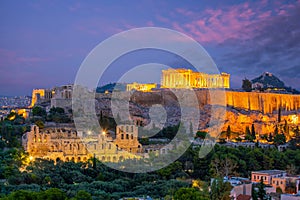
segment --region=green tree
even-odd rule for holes
[[[49,112],[49,113],[53,114],[57,114],[55,113],[60,114],[64,114],[65,112],[63,108],[59,107],[52,107]]]
[[[251,129],[251,133],[253,140],[256,139],[256,133],[254,124],[252,124]]]
[[[281,121],[281,107],[279,107],[278,114],[278,123],[282,122]]]
[[[250,129],[249,126],[246,126],[245,134],[247,135],[251,135]]]
[[[245,78],[242,82],[242,89],[247,92],[253,91],[252,90],[252,85],[251,81]]]
[[[91,194],[85,191],[81,190],[79,191],[78,191],[75,197],[76,200],[92,200],[92,198]]]
[[[253,184],[252,186],[251,195],[252,196],[252,200],[258,200],[258,193],[257,195],[258,192],[256,190],[256,186],[255,188]]]
[[[230,139],[231,131],[230,125],[229,124],[226,131],[226,136],[228,141]]]
[[[247,126],[245,132],[245,139],[249,141],[254,142],[252,141],[256,138],[253,138],[250,130],[249,126]]]
[[[20,191],[16,191],[10,194],[7,199],[10,200],[31,200],[36,199],[37,196],[36,195],[34,192],[23,190],[18,190]]]
[[[42,120],[38,120],[34,123],[41,129],[45,128],[44,127],[44,122]]]
[[[56,188],[51,188],[47,190],[38,196],[40,196],[40,199],[53,200],[65,200],[67,198],[65,193],[61,190]]]
[[[281,145],[286,143],[286,138],[284,134],[278,134],[274,136],[274,144],[277,145]]]
[[[93,169],[96,170],[97,168],[97,164],[96,155],[94,153],[93,162]]]
[[[269,133],[268,137],[267,141],[268,139],[268,142],[273,142],[273,137],[272,133]]]
[[[267,197],[265,189],[265,185],[263,181],[263,177],[261,177],[261,179],[257,187],[258,188],[257,195],[260,200],[267,200]]]
[[[220,178],[213,180],[211,187],[210,198],[212,200],[231,200],[230,193],[232,189],[232,187],[230,183],[228,182],[222,182],[224,181]]]
[[[237,167],[237,163],[233,160],[229,158],[227,156],[224,158],[219,158],[217,157],[211,161],[211,171],[214,177],[222,177],[226,176],[233,175],[235,174],[235,170]]]
[[[207,132],[203,131],[197,131],[196,136],[197,137],[202,138],[200,139],[205,139],[205,138],[207,134]]]
[[[36,106],[32,108],[32,115],[35,116],[45,117],[46,115],[46,110],[43,108],[39,106]]]
[[[181,188],[175,192],[174,197],[175,200],[209,200],[209,196],[206,194],[201,193],[200,191],[195,188]]]

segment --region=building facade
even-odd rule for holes
[[[162,70],[161,87],[164,88],[230,88],[230,75],[226,73],[216,74],[208,74],[199,72],[195,72],[189,69],[185,69],[181,68],[182,69],[172,69]]]
[[[148,92],[157,87],[157,84],[155,83],[142,83],[132,82],[134,83],[127,84],[126,87],[126,91],[130,91],[135,90],[137,91]]]
[[[30,107],[33,107],[35,104],[47,101],[50,101],[53,95],[53,90],[49,89],[34,89],[32,92],[32,98]]]
[[[251,174],[251,178],[252,182],[260,182],[261,179],[263,179],[264,184],[268,185],[272,185],[273,178],[284,177],[286,176],[286,172],[281,170],[263,170],[259,171],[253,171]]]
[[[51,99],[51,107],[60,107],[65,109],[65,111],[67,111],[72,108],[72,99],[73,89],[73,85],[61,85],[63,86],[56,87],[52,89],[53,93],[53,95]]]
[[[120,148],[127,151],[127,152],[134,153],[141,153],[142,151],[142,147],[140,143],[138,141],[138,127],[134,125],[118,125],[116,129],[116,137],[115,141],[114,141],[117,148]]]
[[[273,178],[272,183],[272,187],[276,188],[280,188],[281,189],[283,193],[297,193],[299,192],[300,182],[300,176],[287,176],[283,177]]]
[[[127,136],[122,140],[122,132],[117,132],[116,137],[121,139],[115,139],[105,132],[98,134],[94,134],[82,132],[78,132],[72,127],[61,127],[63,128],[52,127],[41,129],[37,126],[33,125],[30,132],[25,133],[22,137],[22,144],[26,152],[28,152],[31,159],[42,158],[57,161],[59,160],[64,161],[73,161],[75,162],[86,161],[95,155],[100,161],[107,162],[116,162],[128,159],[139,158],[138,153],[142,151],[142,146],[137,139],[137,128],[133,125],[128,126],[130,130],[132,129],[131,135],[135,137]],[[117,130],[123,127],[127,125],[121,125]],[[128,144],[126,140],[131,140]]]

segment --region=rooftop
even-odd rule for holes
[[[251,198],[251,196],[247,195],[246,195],[241,194],[237,196],[237,200],[250,200]]]
[[[285,171],[281,170],[261,170],[259,171],[254,171],[251,173],[258,173],[271,175],[276,174],[287,173]]]

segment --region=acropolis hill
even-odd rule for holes
[[[256,92],[247,92],[227,91],[202,89],[200,90],[195,90],[199,103],[201,115],[199,130],[205,129],[210,119],[210,112],[211,98],[215,98],[213,103],[226,106],[226,117],[223,129],[224,132],[230,124],[232,132],[244,133],[247,126],[254,124],[257,133],[263,134],[274,133],[275,126],[278,121],[278,112],[280,107],[282,115],[281,123],[284,123],[287,119],[287,123],[293,126],[299,125],[300,95],[286,94],[280,94]],[[131,96],[131,110],[132,118],[142,120],[146,123],[149,122],[148,119],[147,111],[152,105],[161,104],[171,113],[168,120],[168,124],[173,125],[179,122],[176,117],[181,113],[176,106],[177,104],[177,100],[174,94],[170,91],[163,90],[165,91],[145,92],[134,92]],[[97,110],[106,110],[108,115],[111,115],[109,109],[105,109],[107,103],[105,103],[104,98],[110,97],[110,94],[97,94]],[[182,96],[186,98],[186,102],[190,100],[188,96]],[[219,98],[223,95],[226,98]],[[192,101],[190,105],[195,105]]]
[[[130,112],[132,120],[137,121],[141,121],[145,124],[150,123],[148,112],[151,106],[158,104],[163,105],[167,112],[169,113],[166,125],[175,125],[179,123],[180,109],[178,109],[178,99],[171,90],[193,89],[198,99],[199,108],[194,108],[195,112],[200,108],[201,116],[199,124],[199,130],[205,130],[210,120],[210,107],[212,104],[217,105],[226,106],[226,118],[224,123],[223,131],[230,125],[233,132],[244,133],[247,126],[254,124],[257,133],[264,134],[273,133],[277,123],[277,125],[287,122],[292,128],[299,125],[300,95],[259,92],[244,92],[229,90],[230,83],[229,79],[230,75],[226,73],[216,74],[207,74],[184,69],[178,69],[176,70],[171,69],[162,71],[161,88],[156,88],[156,84],[138,83],[127,84],[126,91],[116,91],[120,99],[125,99],[130,97]],[[39,100],[51,102],[51,107],[63,107],[67,110],[71,109],[72,85],[68,85],[46,90],[44,93],[39,90],[33,90],[33,102],[37,101],[36,95],[40,95]],[[113,117],[110,106],[112,92],[95,93],[96,103],[96,114],[101,112],[107,116]],[[193,99],[186,95],[181,96],[189,104],[194,107],[195,103]],[[282,115],[280,123],[278,120],[278,115],[279,109]],[[193,113],[191,113],[191,118],[193,117]]]

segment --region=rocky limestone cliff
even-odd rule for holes
[[[213,115],[218,115],[218,113],[212,113],[211,108],[211,104],[220,105],[220,113],[226,109],[224,121],[223,125],[221,129],[225,132],[229,125],[232,131],[240,134],[244,133],[247,126],[254,124],[256,132],[260,134],[265,134],[274,133],[275,125],[277,122],[279,108],[281,109],[282,115],[281,124],[285,119],[292,128],[299,124],[300,95],[280,94],[252,92],[243,92],[212,90],[200,90],[195,91],[198,101],[196,105],[193,99],[183,93],[178,93],[179,97],[170,91],[162,91],[143,93],[145,92],[125,93],[120,93],[118,96],[120,101],[129,101],[129,107],[130,119],[125,118],[129,116],[120,116],[121,119],[141,121],[145,124],[151,123],[149,112],[152,106],[158,104],[163,106],[167,115],[167,120],[165,126],[172,125],[176,125],[180,122],[182,113],[181,114],[178,98],[185,99],[186,105],[189,109],[189,114],[184,121],[190,121],[196,124],[193,120],[200,109],[199,130],[206,130],[209,126]],[[110,107],[111,94],[97,94],[96,109],[98,115],[101,111],[108,116],[113,116]],[[122,114],[124,109],[129,109],[120,105],[118,114]]]

